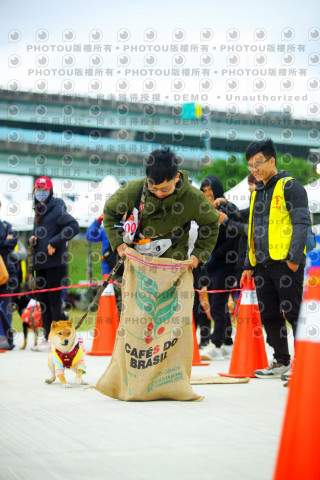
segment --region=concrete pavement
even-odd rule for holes
[[[136,480],[180,479],[189,480],[268,480],[272,477],[279,440],[287,393],[281,380],[252,379],[246,384],[224,385],[195,385],[194,390],[206,398],[201,402],[185,402],[163,401],[139,403],[127,403],[111,399],[93,390],[87,390],[74,384],[74,374],[68,370],[66,376],[75,388],[63,389],[58,381],[51,385],[45,384],[44,380],[49,377],[46,352],[31,352],[32,334],[26,351],[17,350],[22,344],[22,334],[16,340],[16,349],[0,355],[0,479],[65,480],[81,479]],[[86,356],[87,368],[86,378],[90,385],[94,385],[110,361],[110,357]],[[193,374],[215,375],[219,372],[228,372],[229,360],[211,362],[211,366],[193,367]],[[90,350],[90,343],[85,332],[81,332],[86,345]]]

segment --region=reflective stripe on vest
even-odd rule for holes
[[[284,187],[287,181],[293,179],[293,177],[286,177],[278,180],[275,186],[272,197],[270,206],[268,228],[268,235],[269,255],[272,260],[282,260],[286,259],[290,248],[293,227],[292,226],[291,218],[286,206],[284,191]],[[256,194],[256,190],[251,195],[248,232],[248,245],[249,261],[252,266],[256,265],[256,260],[253,235],[254,229],[254,217],[253,210]]]
[[[22,278],[21,282],[21,286],[23,287],[25,283],[26,273],[26,262],[24,259],[20,261]],[[20,247],[19,246],[19,242],[18,242],[15,247],[14,250],[18,252]]]
[[[257,192],[254,190],[252,193],[250,201],[249,221],[248,226],[248,253],[250,264],[253,266],[255,266],[257,262],[256,261],[253,236],[254,227],[254,223],[253,208],[255,200],[256,194]]]

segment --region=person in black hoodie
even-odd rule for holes
[[[248,241],[248,233],[249,207],[244,209],[239,210],[240,220],[233,220],[228,217],[227,214],[218,209],[218,211],[223,223],[227,228],[226,234],[229,239],[229,237],[233,238],[239,235],[238,252],[238,258],[236,263],[237,277],[237,283],[240,284],[240,280],[244,267],[246,256]],[[251,172],[247,177],[249,193],[252,193],[255,189],[258,182],[252,174]],[[215,200],[214,202],[214,206],[219,207],[222,203],[225,207],[225,210],[227,210],[227,206],[230,202],[225,198],[222,197]]]
[[[35,272],[35,280],[36,290],[48,289],[62,286],[65,277],[67,273],[67,242],[73,238],[79,231],[79,226],[77,222],[71,215],[67,213],[66,206],[63,200],[58,198],[53,198],[53,186],[50,178],[43,176],[36,179],[34,190],[34,201],[35,219],[33,233],[29,240],[33,248],[33,268]],[[65,320],[67,319],[62,306],[61,290],[47,292],[41,292],[37,293],[36,298],[40,302],[43,327],[45,334],[44,341],[40,345],[30,348],[36,351],[47,351],[51,349],[51,344],[48,340],[52,321]]]
[[[205,267],[208,276],[210,280],[209,290],[227,290],[233,288],[236,283],[236,267],[239,236],[227,237],[226,232],[227,226],[220,216],[219,223],[219,232],[216,245]],[[214,320],[214,330],[210,337],[210,344],[200,351],[201,359],[212,360],[222,360],[231,356],[233,343],[231,334],[232,329],[228,307],[229,292],[209,293],[209,298],[212,316]],[[214,175],[208,175],[202,182],[200,188],[213,205],[216,199],[223,197],[224,193],[222,184],[218,177]],[[221,203],[218,209],[225,212],[230,219],[241,220],[236,206],[230,202],[225,206]]]
[[[287,332],[285,320],[290,323],[295,336],[298,319],[300,305],[302,298],[304,270],[306,258],[305,249],[309,228],[311,224],[307,194],[302,185],[285,170],[277,171],[276,164],[276,151],[271,138],[264,141],[250,143],[246,150],[247,166],[259,182],[251,197],[249,217],[248,236],[248,250],[240,283],[241,288],[246,280],[254,276],[261,318],[267,334],[268,342],[274,349],[274,359],[266,369],[254,371],[256,378],[278,378],[290,370],[290,357],[288,349]]]

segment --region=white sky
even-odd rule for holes
[[[258,2],[254,0],[219,2],[215,0],[181,1],[162,0],[161,2],[118,0],[79,1],[1,0],[0,39],[0,58],[1,64],[0,85],[5,88],[16,83],[21,90],[56,92],[69,92],[85,95],[125,95],[136,94],[139,101],[142,94],[149,95],[149,101],[155,93],[159,102],[175,104],[192,101],[192,95],[203,95],[199,103],[207,104],[214,109],[246,112],[289,109],[295,117],[320,120],[320,4],[319,0]],[[102,76],[93,71],[93,76],[75,75],[75,69],[88,69],[95,62],[101,62]],[[102,45],[102,51],[84,51],[85,45]],[[81,51],[57,51],[57,44],[63,48],[81,46]],[[168,45],[179,50],[164,52],[160,48]],[[66,69],[66,62],[69,62],[70,75],[59,75]],[[105,69],[112,69],[113,76],[105,76]],[[111,52],[104,51],[104,45],[110,45]],[[182,69],[189,69],[190,76],[185,75]],[[151,73],[148,69],[158,70],[158,74]],[[125,41],[121,40],[121,35],[129,38]],[[155,51],[154,46],[159,46],[161,51]],[[156,38],[152,42],[148,34]],[[207,51],[202,51],[203,46],[207,46]],[[267,49],[259,52],[258,47]],[[203,39],[207,33],[209,40]],[[35,75],[37,69],[43,71]],[[256,96],[251,100],[245,97]],[[169,75],[163,73],[169,69]]]

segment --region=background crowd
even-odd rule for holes
[[[200,189],[218,214],[219,226],[215,245],[207,261],[195,261],[193,267],[195,298],[193,312],[195,323],[199,330],[201,358],[209,360],[221,360],[231,357],[234,334],[230,318],[230,312],[234,304],[234,292],[242,286],[245,278],[255,278],[261,316],[267,335],[267,340],[274,349],[274,359],[266,371],[258,372],[257,376],[266,377],[287,372],[290,366],[286,329],[286,320],[290,323],[295,333],[302,294],[303,275],[305,264],[305,246],[311,222],[306,193],[303,187],[288,172],[276,169],[276,152],[271,139],[261,142],[253,142],[247,147],[246,156],[250,173],[248,177],[248,188],[251,194],[250,208],[240,210],[225,198],[222,183],[216,175],[209,175],[202,180]],[[30,349],[36,351],[48,351],[51,347],[48,337],[52,321],[67,319],[67,314],[63,307],[61,288],[67,281],[68,242],[79,233],[79,226],[75,218],[68,213],[64,201],[54,196],[52,181],[47,177],[38,177],[35,183],[33,191],[35,217],[33,231],[29,239],[28,252],[9,223],[0,219],[0,253],[9,276],[7,281],[0,286],[0,297],[0,349],[11,349],[15,347],[11,325],[13,307],[22,315],[31,297],[24,295],[9,296],[14,293],[19,294],[28,272],[29,276],[28,288],[37,292],[33,295],[40,306],[44,336],[42,342]],[[86,239],[91,242],[101,242],[101,263],[104,279],[108,276],[116,259],[103,225],[104,217],[102,213],[87,230]],[[183,183],[183,173],[177,172],[173,178],[148,187],[148,195],[159,199],[175,195]],[[189,234],[189,256],[194,257],[201,234],[196,220],[192,224]],[[275,219],[289,231],[284,240],[283,232],[273,226]],[[288,278],[288,286],[282,281],[284,277]],[[269,308],[265,308],[271,297]],[[117,298],[120,308],[121,298]]]

